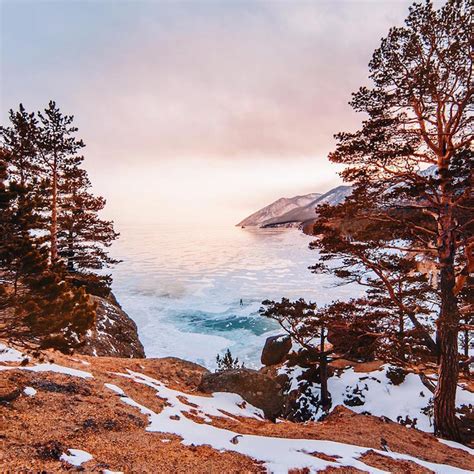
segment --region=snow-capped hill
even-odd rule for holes
[[[323,204],[328,204],[333,206],[339,204],[344,201],[346,197],[350,195],[352,191],[352,187],[350,186],[342,185],[332,189],[323,195],[314,203],[316,207]]]
[[[268,221],[284,214],[294,209],[303,208],[321,196],[321,193],[312,193],[305,195],[297,196],[290,198],[281,198],[249,216],[236,225],[240,226],[262,226]]]
[[[317,207],[323,204],[336,205],[343,201],[351,192],[352,188],[349,186],[338,186],[324,194],[305,206],[294,209],[264,223],[263,227],[287,224],[299,224],[315,218],[316,217]]]
[[[299,224],[315,218],[316,216],[316,208],[320,205],[325,204],[336,205],[343,201],[352,191],[351,186],[338,186],[323,194],[317,193],[310,194],[303,196],[297,196],[293,198],[282,198],[256,212],[242,221],[238,226],[254,226],[267,227],[285,225]]]

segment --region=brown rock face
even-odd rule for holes
[[[288,335],[279,335],[275,336],[267,337],[261,356],[261,364],[268,366],[278,364],[282,362],[290,351],[292,346],[291,339]]]
[[[96,323],[96,327],[87,335],[85,344],[76,351],[79,353],[87,355],[113,357],[138,358],[145,358],[144,349],[139,339],[136,324],[122,309],[112,294],[107,298],[95,296],[90,297],[97,303]]]
[[[208,373],[203,375],[201,382],[198,390],[205,393],[224,392],[237,393],[245,400],[263,411],[266,418],[273,420],[283,412],[285,399],[283,392],[283,386],[275,379],[266,374],[250,369],[236,369],[213,373]]]

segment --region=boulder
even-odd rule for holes
[[[267,419],[274,420],[283,412],[284,408],[285,397],[283,393],[284,388],[281,382],[267,374],[255,370],[242,368],[240,369],[228,370],[220,372],[203,374],[198,390],[205,393],[222,392],[227,392],[239,394],[245,400],[256,407],[261,409],[264,413]]]
[[[282,362],[288,354],[292,347],[291,339],[289,335],[280,335],[276,336],[272,336],[267,338],[261,355],[261,364],[268,366],[278,364]]]
[[[87,333],[85,344],[75,351],[79,353],[87,355],[111,357],[138,358],[144,358],[145,354],[144,349],[139,339],[136,324],[123,310],[118,303],[113,294],[106,298],[97,296],[91,296],[92,300],[97,303],[96,322],[95,327]]]

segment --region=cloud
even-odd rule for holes
[[[213,2],[107,1],[3,1],[1,22],[2,114],[22,101],[31,111],[42,107],[54,97],[65,113],[73,113],[86,144],[86,164],[97,190],[109,198],[109,208],[114,216],[168,216],[193,217],[222,215],[231,222],[283,195],[322,191],[337,183],[336,167],[327,162],[326,155],[334,146],[333,133],[358,127],[361,119],[347,105],[351,93],[367,81],[367,64],[375,47],[393,24],[402,24],[410,1]]]
[[[368,60],[381,35],[391,23],[389,4],[358,2],[276,3],[232,5],[228,7],[184,8],[180,5],[152,3],[154,15],[141,14],[136,18],[133,33],[91,70],[83,72],[75,106],[87,120],[86,127],[90,142],[116,147],[121,156],[133,153],[133,159],[153,160],[195,157],[213,157],[217,159],[293,157],[310,155],[324,157],[333,145],[332,135],[339,130],[356,127],[359,121],[347,104],[351,92],[366,81]],[[401,18],[406,9],[396,1]]]

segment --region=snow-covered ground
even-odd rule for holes
[[[439,474],[459,474],[467,471],[447,465],[428,462],[412,456],[391,451],[382,451],[355,445],[325,440],[297,439],[245,434],[213,426],[212,421],[213,417],[230,418],[238,417],[261,420],[263,416],[261,411],[243,400],[240,396],[228,393],[214,393],[211,397],[187,394],[170,388],[160,381],[139,372],[129,370],[125,373],[115,373],[116,383],[105,383],[105,387],[115,393],[121,401],[137,409],[149,418],[148,431],[180,436],[182,445],[208,445],[218,451],[230,451],[239,453],[261,462],[271,473],[285,473],[293,469],[308,469],[315,472],[331,467],[351,466],[366,472],[377,473],[386,472],[363,463],[361,456],[370,451],[395,460],[410,461]],[[349,370],[338,380],[334,378],[329,389],[334,393],[347,393],[347,388],[357,386],[364,392],[366,383],[371,389],[367,390],[365,408],[376,412],[380,410],[386,415],[391,408],[389,404],[398,404],[410,412],[412,404],[417,410],[416,393],[420,388],[415,381],[407,376],[406,386],[391,387],[383,378],[387,368],[383,367],[380,373],[356,374]],[[52,372],[79,378],[93,378],[93,374],[57,364],[39,364],[28,366],[16,365],[25,358],[20,352],[0,345],[0,364],[0,370],[18,369],[39,372]],[[130,397],[120,385],[120,379],[126,379],[151,388],[156,392],[156,396],[165,401],[164,409],[158,413]],[[78,468],[94,458],[94,453],[83,450],[79,445],[67,449],[59,459]],[[25,395],[34,396],[36,391],[25,389]],[[457,444],[445,443],[450,446],[472,451]],[[313,454],[320,453],[322,457]],[[345,385],[346,391],[341,390]]]
[[[396,422],[406,422],[409,427],[413,421],[416,428],[427,432],[433,432],[432,408],[432,393],[422,382],[419,375],[411,373],[406,374],[402,383],[394,384],[387,374],[391,370],[396,369],[387,364],[378,370],[367,372],[355,372],[353,368],[337,371],[335,375],[328,379],[328,389],[331,395],[333,408],[339,405],[344,405],[358,413],[366,413],[376,416],[384,416]],[[280,373],[286,373],[290,379],[290,391],[295,390],[304,382],[302,376],[305,370],[300,367],[293,367],[289,368],[284,366],[280,369]],[[456,401],[459,407],[463,405],[469,406],[474,410],[474,394],[458,386]],[[321,388],[316,384],[309,389],[310,395],[318,397]],[[322,412],[314,409],[314,420],[318,420],[322,416]],[[436,378],[432,375],[434,383]],[[302,398],[308,398],[304,394]]]
[[[219,451],[233,451],[253,458],[263,463],[270,473],[286,473],[293,469],[309,469],[313,472],[332,467],[350,466],[370,473],[381,473],[386,472],[363,463],[359,458],[370,449],[365,447],[325,440],[289,439],[255,435],[243,435],[233,431],[216,427],[211,424],[211,416],[229,417],[227,414],[253,418],[261,416],[260,411],[249,404],[242,405],[243,400],[239,396],[230,394],[214,394],[212,398],[185,394],[168,388],[156,379],[133,371],[128,371],[128,374],[117,374],[154,389],[158,397],[167,401],[166,406],[161,412],[157,413],[127,396],[121,388],[108,386],[117,393],[123,402],[135,407],[150,418],[147,430],[152,432],[169,433],[180,436],[184,445],[208,445]],[[411,461],[436,473],[445,474],[466,472],[461,469],[446,465],[427,462],[411,456],[394,452],[371,450],[377,453],[396,460]],[[192,414],[201,418],[205,423],[197,423],[184,415]],[[313,455],[312,453],[321,453],[334,459],[330,461]]]
[[[259,366],[260,353],[266,337],[279,332],[277,324],[259,315],[258,311],[264,299],[298,298],[303,297],[322,305],[336,299],[347,299],[363,291],[357,286],[334,287],[334,277],[326,275],[314,275],[306,268],[317,261],[317,252],[308,250],[308,244],[312,239],[296,229],[243,229],[232,227],[198,228],[197,227],[143,226],[120,227],[121,237],[112,248],[113,255],[125,261],[113,269],[113,289],[121,305],[137,324],[140,338],[149,357],[176,356],[214,369],[216,356],[227,348],[249,367]]]

